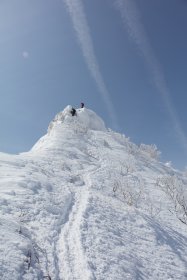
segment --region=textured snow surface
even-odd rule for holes
[[[86,108],[77,110],[77,116],[72,117],[70,111],[72,106],[68,106],[50,123],[47,134],[39,140],[30,152],[17,155],[0,154],[0,279],[6,280],[19,279],[90,280],[94,279],[101,280],[146,280],[187,279],[187,226],[178,219],[172,199],[156,182],[161,177],[175,178],[186,185],[186,179],[183,175],[153,158],[150,154],[142,150],[122,135],[106,129],[102,120],[92,111]]]

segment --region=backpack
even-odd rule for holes
[[[76,109],[74,108],[72,108],[70,112],[72,116],[75,116],[76,114]]]

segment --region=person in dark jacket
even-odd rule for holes
[[[81,102],[81,108],[84,108],[84,104],[85,103]]]
[[[71,111],[70,112],[72,116],[75,116],[76,114],[76,109],[72,107]]]

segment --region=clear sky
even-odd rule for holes
[[[0,152],[17,153],[29,150],[40,137],[45,134],[49,123],[57,113],[69,104],[78,107],[81,101],[85,102],[86,107],[90,108],[103,118],[107,126],[127,136],[137,144],[155,144],[162,153],[162,161],[172,161],[173,166],[182,169],[187,165],[187,128],[186,115],[187,93],[187,0],[80,0],[1,0],[0,5],[0,122],[1,129],[0,146]]]

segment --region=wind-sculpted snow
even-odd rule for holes
[[[67,107],[64,111],[58,114],[49,126],[48,133],[39,140],[30,152],[19,155],[0,154],[0,279],[5,280],[19,279],[88,280],[117,280],[146,280],[187,279],[187,217],[180,203],[186,203],[182,199],[187,180],[185,176],[160,162],[155,157],[155,147],[151,150],[152,146],[141,148],[132,143],[124,136],[106,129],[102,120],[93,112],[85,108],[77,110],[77,116],[73,118],[69,112],[72,107]]]

